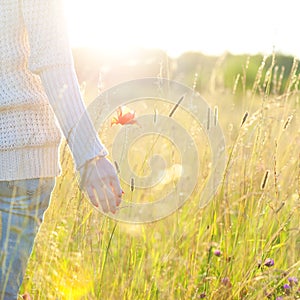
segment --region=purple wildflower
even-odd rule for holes
[[[219,257],[220,255],[221,257],[221,251],[218,249],[217,248],[214,252],[214,255]]]
[[[288,284],[284,284],[283,287],[284,291],[287,295],[290,294],[291,288],[292,287]]]
[[[203,291],[200,295],[200,299],[204,299],[206,297],[206,293],[204,292]]]
[[[298,284],[298,278],[296,277],[289,277],[288,280],[291,287]]]
[[[270,258],[267,258],[264,263],[265,266],[269,267],[274,266],[274,260]]]
[[[229,277],[225,277],[221,279],[221,283],[225,286],[229,288],[232,286],[230,281]]]

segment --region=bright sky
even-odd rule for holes
[[[300,57],[299,8],[299,1],[295,0],[182,0],[90,0],[65,0],[71,41],[73,46],[81,46],[98,47],[111,51],[120,52],[127,51],[133,47],[159,48],[165,50],[170,56],[175,56],[189,50],[199,51],[206,54],[218,55],[228,51],[235,54],[244,53],[252,54],[259,53],[271,54],[273,50]]]

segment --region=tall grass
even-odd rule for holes
[[[58,179],[51,204],[38,237],[23,286],[24,290],[30,291],[36,299],[202,299],[275,299],[280,296],[286,299],[300,299],[299,286],[287,278],[300,276],[300,163],[299,78],[296,59],[285,91],[279,95],[281,79],[274,55],[272,65],[263,78],[264,60],[258,72],[252,90],[243,89],[239,104],[233,101],[230,93],[224,94],[214,91],[205,97],[219,107],[219,120],[226,136],[228,159],[223,183],[218,192],[209,204],[203,209],[198,208],[198,195],[197,191],[186,205],[172,215],[158,222],[140,225],[118,223],[97,213],[82,195],[74,178],[73,166],[67,148],[62,149],[63,175]],[[247,68],[238,76],[235,84],[246,84]],[[204,171],[200,176],[206,176]]]

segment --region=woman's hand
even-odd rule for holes
[[[81,181],[81,188],[85,189],[92,203],[96,207],[101,206],[104,213],[110,212],[115,213],[117,206],[119,206],[121,202],[122,195],[122,191],[118,177],[114,167],[108,159],[104,157],[99,157],[101,158],[94,159],[88,162],[80,169]]]

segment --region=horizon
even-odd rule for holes
[[[186,50],[182,52],[177,55],[170,55],[166,50],[158,48],[132,47],[121,52],[110,50],[105,49],[98,46],[90,46],[78,45],[76,46],[71,46],[72,50],[83,50],[95,52],[100,53],[108,57],[124,57],[133,55],[137,53],[146,52],[161,52],[166,54],[169,58],[173,59],[177,59],[181,56],[188,53],[196,53],[208,57],[214,57],[218,58],[226,55],[239,56],[272,56],[275,52],[275,56],[281,55],[279,56],[293,57],[297,58],[295,55],[281,52],[280,51],[276,51],[268,53],[259,52],[255,53],[234,53],[226,50],[222,53],[218,54],[213,54],[205,53],[199,50]]]

